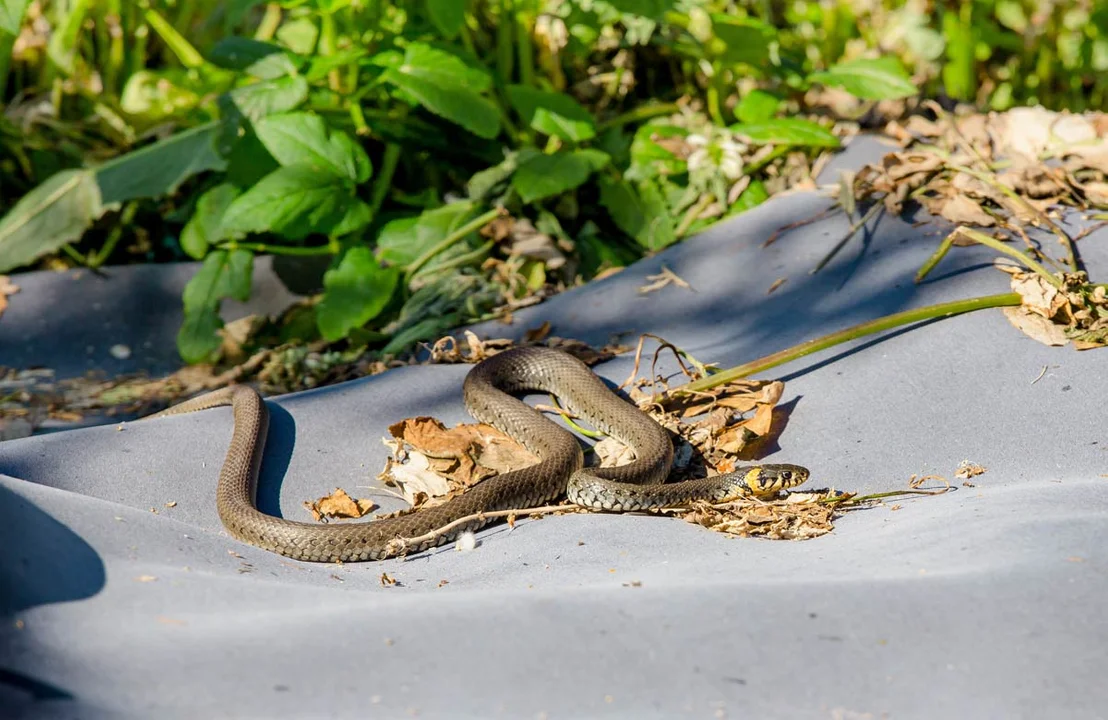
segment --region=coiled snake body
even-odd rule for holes
[[[663,485],[674,455],[666,429],[612,392],[585,364],[573,356],[549,348],[527,347],[504,351],[476,365],[465,378],[463,391],[467,409],[477,419],[505,432],[541,459],[536,465],[488,478],[447,503],[393,518],[360,523],[319,525],[297,522],[260,513],[253,501],[268,424],[268,410],[257,392],[246,386],[233,386],[200,396],[151,417],[188,413],[231,404],[235,421],[231,442],[218,482],[216,501],[219,517],[230,534],[242,541],[295,559],[318,562],[378,560],[395,553],[390,545],[395,539],[420,537],[474,513],[540,506],[566,494],[572,502],[601,510],[626,511],[681,505],[695,499],[725,501],[744,495],[770,495],[805,482],[809,471],[796,465],[761,465],[710,478]],[[581,446],[570,432],[509,393],[529,390],[555,393],[571,411],[634,449],[635,461],[613,468],[584,468]],[[492,520],[477,518],[435,538],[404,546],[414,553],[450,541],[465,531],[475,531]]]

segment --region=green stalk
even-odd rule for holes
[[[677,103],[663,103],[661,104],[652,104],[639,106],[629,111],[616,116],[598,124],[597,131],[602,132],[611,128],[618,128],[628,124],[633,124],[661,116],[675,114],[681,109]]]
[[[333,56],[336,51],[336,27],[334,17],[331,13],[322,13],[320,17],[321,24],[320,29],[320,34],[317,51],[320,56]],[[337,68],[332,68],[328,74],[328,85],[332,91],[341,92],[341,79]]]
[[[205,64],[204,58],[188,40],[183,36],[167,21],[159,14],[153,10],[146,10],[143,14],[146,21],[158,34],[182,64],[185,68],[193,69],[201,67]]]
[[[267,4],[263,17],[258,26],[255,32],[254,39],[262,41],[268,41],[272,39],[280,26],[282,17],[281,7],[276,3],[270,3]]]
[[[0,33],[0,98],[6,97],[6,93],[11,55],[15,40],[15,36],[9,35],[5,33]]]
[[[441,263],[434,268],[436,272],[466,265],[486,256],[496,244],[490,240],[476,249],[458,256],[448,261]]]
[[[945,238],[936,251],[925,263],[916,274],[915,282],[920,283],[940,261],[951,248],[956,235],[960,234],[968,236],[972,240],[1011,257],[1021,262],[1024,266],[1040,275],[1048,282],[1060,289],[1062,285],[1061,280],[1046,270],[1043,266],[1020,251],[998,240],[978,231],[965,227],[958,227]]]
[[[519,82],[524,85],[530,87],[534,86],[535,79],[534,60],[534,50],[532,44],[531,35],[534,18],[533,13],[530,8],[525,12],[517,12],[515,22],[517,54],[519,66]]]
[[[418,271],[430,260],[436,255],[445,250],[460,240],[465,238],[469,233],[477,231],[498,217],[501,213],[500,208],[494,208],[481,215],[448,235],[441,241],[426,251],[415,260],[409,266],[405,274],[405,284],[408,284]]]
[[[393,143],[386,144],[381,166],[373,181],[370,206],[372,216],[376,217],[391,187],[393,178],[402,152],[400,145]]]
[[[496,55],[498,76],[504,85],[510,84],[512,80],[514,53],[512,41],[512,30],[513,4],[512,0],[501,0],[499,10],[499,21],[496,29],[497,51]]]
[[[340,249],[337,242],[331,242],[323,246],[304,247],[273,245],[262,243],[255,243],[231,241],[215,246],[221,250],[229,250],[243,249],[259,254],[266,254],[296,256],[316,256],[332,254],[336,254]]]
[[[988,308],[1020,305],[1020,296],[1014,292],[938,304],[893,314],[809,341],[736,367],[725,370],[669,391],[660,398],[662,402],[680,395],[705,391],[720,385],[753,375],[783,364],[837,345],[870,335],[913,323],[956,315]]]

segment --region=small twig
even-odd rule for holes
[[[826,266],[849,241],[855,234],[880,212],[885,208],[884,204],[880,202],[876,202],[860,219],[851,224],[847,232],[823,258],[810,273],[814,275]]]
[[[827,218],[836,213],[844,210],[841,205],[836,204],[824,210],[809,218],[791,223],[780,227],[773,231],[766,240],[762,243],[761,247],[764,248],[774,243],[780,236],[793,230]]]
[[[413,537],[395,538],[388,543],[387,552],[389,556],[399,555],[406,551],[408,547],[436,539],[458,527],[472,522],[514,516],[525,516],[542,515],[557,512],[577,510],[584,511],[589,509],[570,504],[568,505],[555,505],[474,513],[457,519],[441,527],[419,536]]]
[[[821,498],[815,501],[819,503],[832,506],[855,505],[891,497],[897,497],[907,495],[919,495],[934,496],[944,494],[954,489],[948,484],[945,488],[933,490],[905,489],[861,496]]]

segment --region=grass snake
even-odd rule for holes
[[[538,346],[506,350],[475,365],[464,380],[464,403],[473,417],[506,433],[541,459],[537,464],[489,478],[447,502],[396,517],[366,522],[322,525],[297,522],[264,514],[255,507],[256,486],[268,425],[268,411],[258,392],[246,386],[233,386],[205,394],[152,416],[156,418],[231,405],[234,422],[232,438],[218,481],[216,500],[219,517],[231,535],[250,544],[294,559],[319,562],[376,560],[389,556],[392,540],[422,536],[475,513],[540,506],[563,496],[582,506],[609,511],[630,511],[679,506],[698,499],[722,502],[746,495],[768,496],[803,483],[810,473],[801,466],[781,464],[752,466],[710,478],[664,484],[673,459],[672,443],[665,428],[611,391],[581,360],[563,352]],[[611,468],[583,467],[583,450],[574,435],[510,393],[539,390],[557,395],[569,411],[633,448],[635,461]],[[493,520],[479,517],[435,538],[407,546],[407,551],[416,552],[451,541],[464,531],[475,531]]]

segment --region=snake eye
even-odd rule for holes
[[[783,480],[787,482],[793,479],[793,472],[786,470],[780,472],[780,475]]]

